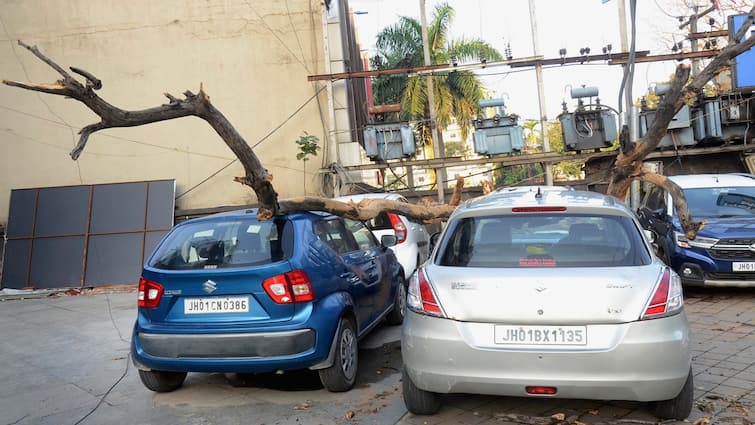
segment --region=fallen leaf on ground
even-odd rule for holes
[[[564,413],[559,413],[555,414],[552,414],[550,418],[556,421],[561,421],[565,420],[566,416]]]
[[[694,421],[693,425],[706,425],[710,423],[710,418],[708,417],[702,417]]]
[[[592,415],[597,415],[599,414],[599,410],[595,409],[596,410],[589,410],[588,413]]]
[[[344,416],[345,419],[350,420],[354,418],[355,414],[353,411],[347,411],[345,415]]]

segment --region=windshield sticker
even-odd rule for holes
[[[519,266],[526,267],[555,267],[557,264],[555,259],[541,258],[523,258],[519,260]]]

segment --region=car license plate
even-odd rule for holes
[[[496,325],[494,331],[495,344],[530,345],[587,345],[587,332],[585,326],[514,326]]]
[[[735,272],[755,272],[755,262],[733,262],[732,265],[732,271]]]
[[[226,313],[232,313],[249,312],[249,301],[248,297],[209,297],[205,298],[192,298],[184,299],[184,314],[190,314]]]

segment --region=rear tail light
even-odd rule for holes
[[[306,302],[315,300],[312,284],[307,274],[301,270],[296,270],[283,274],[274,276],[263,281],[262,285],[264,289],[274,302],[281,304],[287,304],[297,302]]]
[[[641,319],[651,319],[668,316],[679,312],[683,306],[683,301],[681,280],[678,275],[667,267],[666,267],[659,281],[656,285],[652,296],[646,306]]]
[[[163,286],[156,282],[140,277],[138,288],[138,307],[143,308],[156,308],[159,304],[164,290]]]
[[[568,208],[561,206],[541,206],[543,207],[537,206],[539,207],[516,207],[512,208],[512,213],[537,213],[558,212],[565,212]]]
[[[421,266],[412,276],[410,281],[407,302],[408,308],[417,313],[441,317],[445,317],[441,307],[434,293],[429,281],[423,268]]]
[[[401,219],[397,214],[393,213],[386,213],[390,221],[391,225],[394,230],[397,240],[397,244],[403,243],[407,238],[407,229],[405,225]]]
[[[537,395],[555,395],[557,392],[557,387],[531,386],[527,386],[525,389],[528,394]]]

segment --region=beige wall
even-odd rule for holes
[[[307,81],[306,75],[323,72],[321,5],[318,0],[0,0],[0,75],[2,79],[52,83],[59,75],[14,42],[19,39],[34,45],[63,67],[74,66],[90,71],[104,82],[99,95],[123,109],[142,109],[165,103],[164,91],[178,96],[186,90],[197,91],[201,82],[216,107],[222,111],[252,146],[276,127],[322,87]],[[0,89],[0,223],[6,223],[11,189],[36,187],[176,178],[178,195],[197,184],[232,160],[234,155],[206,123],[197,118],[188,118],[136,128],[106,130],[93,135],[81,158],[74,163],[67,154],[77,141],[76,131],[99,119],[79,102],[51,95],[39,94],[2,85]],[[304,194],[304,175],[301,161],[296,161],[296,140],[303,130],[318,136],[322,147],[326,135],[316,98],[254,150],[273,175],[275,187],[282,198]],[[243,175],[240,165],[235,164],[176,201],[179,209],[250,203],[256,199],[251,190],[231,181],[234,176]],[[325,156],[323,151],[317,158],[307,162],[306,193],[319,194],[317,172]],[[325,90],[318,97],[327,120]]]

